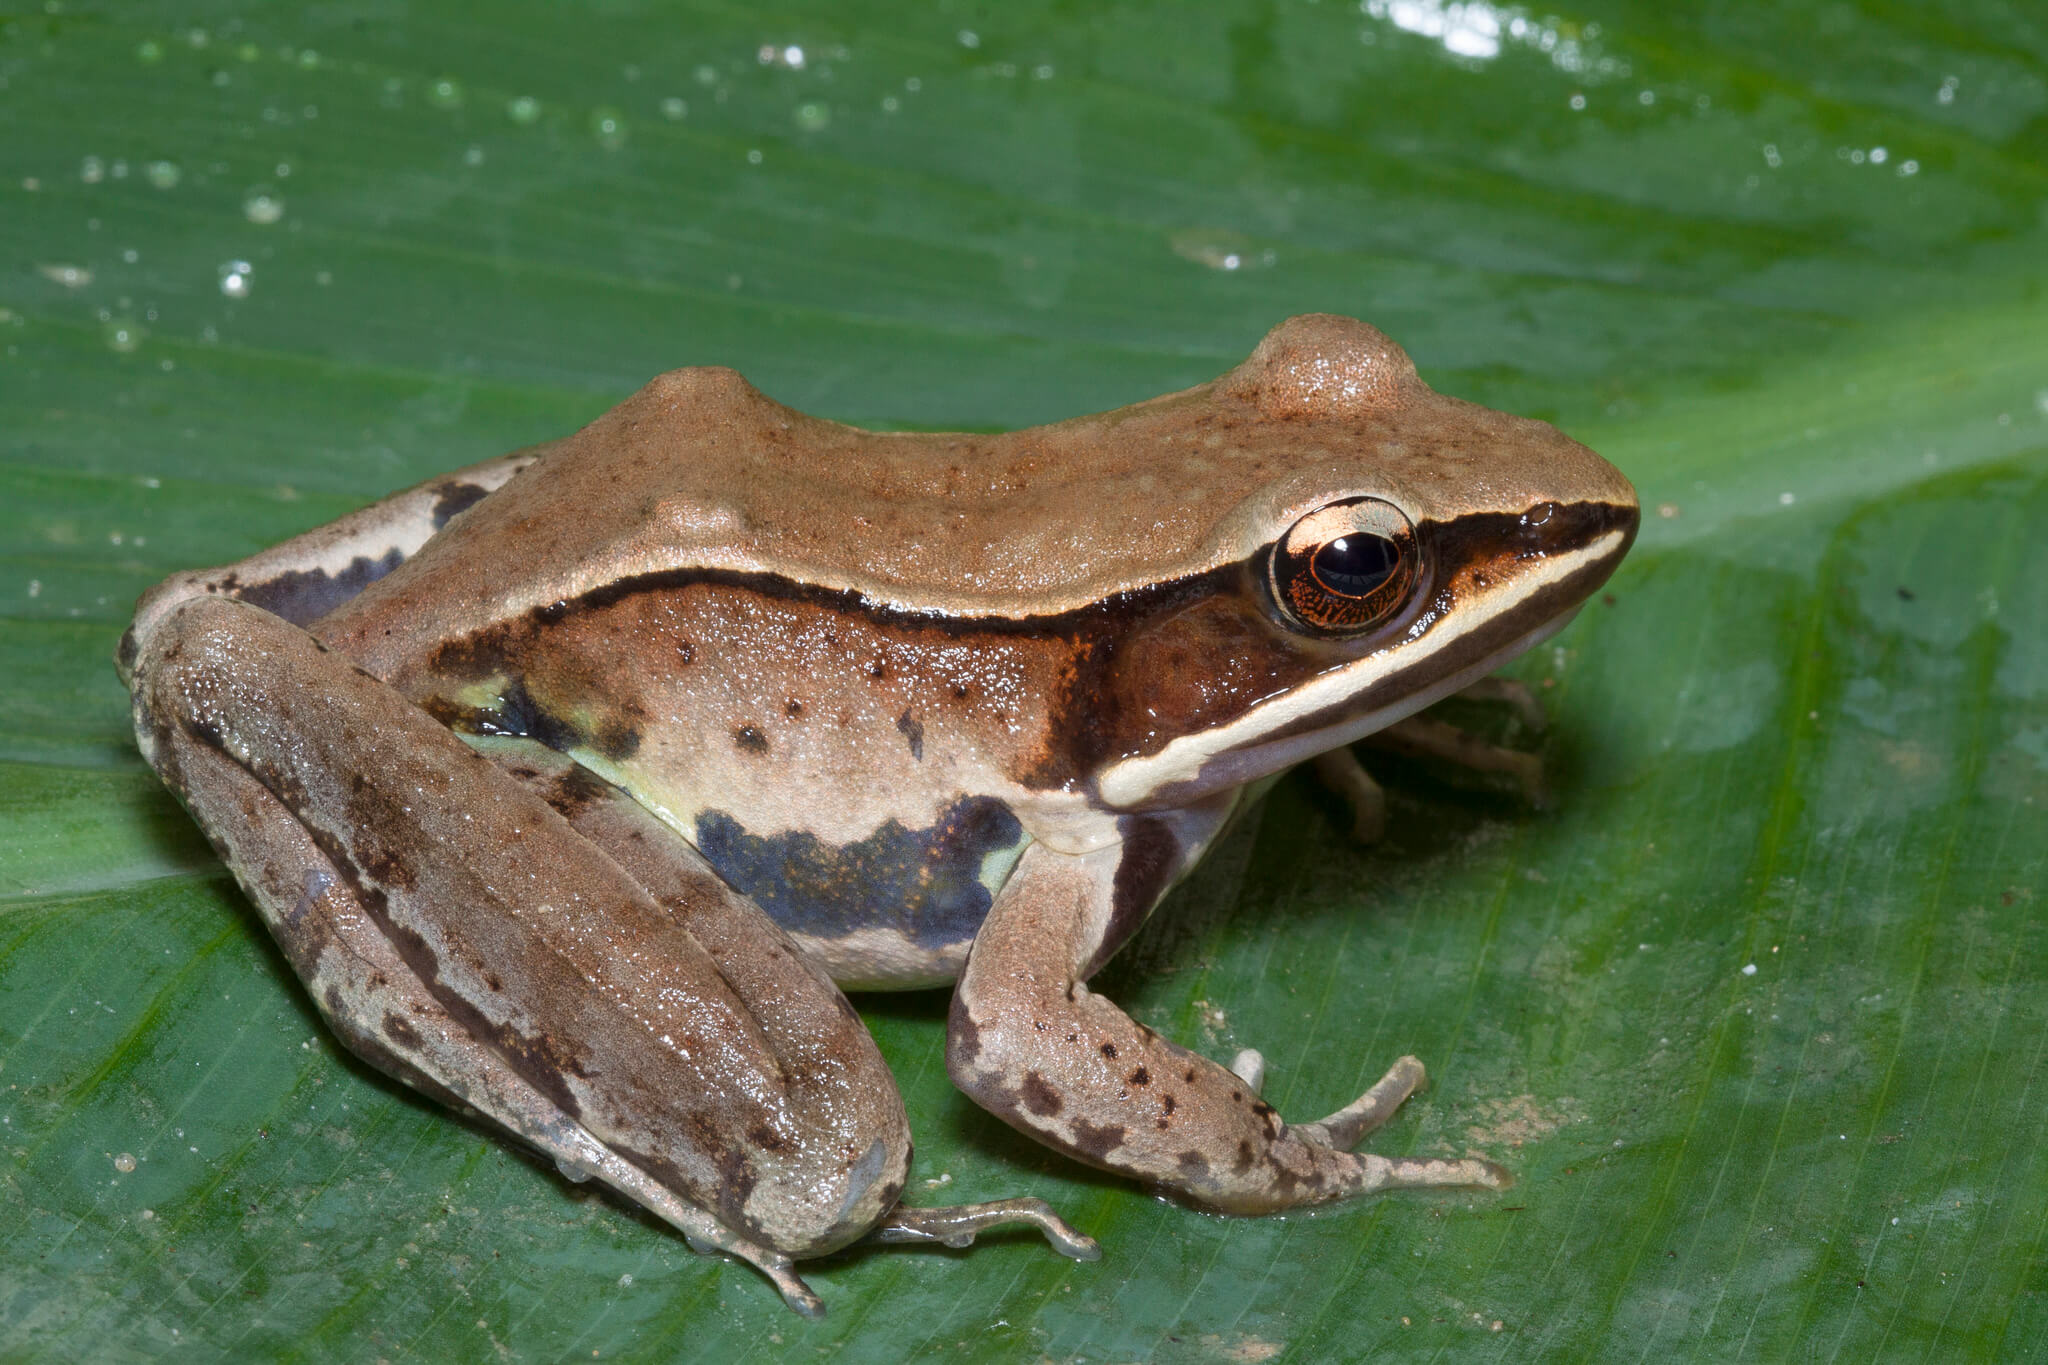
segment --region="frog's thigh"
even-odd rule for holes
[[[863,1022],[837,986],[756,903],[729,888],[699,852],[625,793],[564,755],[524,738],[487,738],[470,742],[505,772],[548,802],[579,834],[609,854],[711,956],[727,986],[738,996],[772,1045],[793,1094],[823,1106],[848,1105],[871,1109],[864,1123],[878,1132],[900,1132],[902,1151],[890,1151],[889,1167],[899,1172],[907,1157],[908,1132],[894,1082]]]
[[[948,1061],[957,1084],[979,1103],[1019,1129],[1094,1165],[1134,1176],[1227,1212],[1267,1212],[1391,1187],[1506,1184],[1505,1174],[1487,1162],[1394,1160],[1342,1150],[1323,1141],[1336,1132],[1358,1133],[1342,1110],[1328,1124],[1291,1127],[1233,1072],[1159,1037],[1082,984],[1081,975],[1112,915],[1119,848],[1085,856],[1060,855],[1037,843],[1027,850],[978,933],[954,999]],[[1392,1074],[1367,1100],[1401,1084]]]
[[[780,1258],[819,1253],[858,1237],[894,1204],[908,1156],[907,1128],[878,1055],[853,1049],[825,1076],[791,1080],[775,1044],[790,1031],[758,1020],[703,946],[618,865],[552,810],[387,687],[266,612],[214,597],[180,604],[140,644],[134,675],[141,746],[228,854],[322,1008],[373,1063],[456,1096],[572,1166],[602,1176],[701,1240],[733,1250],[774,1272]],[[816,1011],[838,1011],[798,974],[782,984]]]

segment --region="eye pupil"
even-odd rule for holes
[[[1381,586],[1399,568],[1400,550],[1391,539],[1367,533],[1355,532],[1324,543],[1314,554],[1311,565],[1314,576],[1330,592],[1347,597],[1365,597]]]

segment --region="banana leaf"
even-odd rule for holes
[[[1265,1360],[2022,1359],[2048,1342],[2048,930],[2048,23],[2022,3],[1663,6],[1612,0],[1564,12],[1485,0],[1129,0],[1101,5],[252,3],[57,0],[0,14],[0,1359]],[[1387,838],[1360,848],[1332,799],[1296,775],[1180,889],[1097,984],[1147,1025],[1218,1058],[1260,1047],[1281,1114],[1308,1119],[1350,1100],[1402,1052],[1424,1057],[1435,1079],[1372,1144],[1388,1154],[1487,1154],[1518,1174],[1511,1192],[1407,1195],[1252,1221],[1193,1212],[1035,1148],[951,1090],[938,993],[861,998],[918,1131],[913,1203],[1040,1194],[1106,1249],[1078,1266],[1020,1235],[961,1249],[864,1249],[806,1267],[830,1313],[800,1321],[748,1267],[694,1255],[665,1227],[384,1080],[340,1051],[209,848],[135,754],[111,655],[136,595],[170,571],[234,560],[427,475],[575,429],[664,368],[727,363],[793,407],[862,424],[995,430],[1119,405],[1219,374],[1282,317],[1307,310],[1365,316],[1403,343],[1439,390],[1555,422],[1623,467],[1643,493],[1646,526],[1631,559],[1567,631],[1513,669],[1548,705],[1546,808],[1396,766]]]

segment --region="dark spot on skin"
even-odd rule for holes
[[[481,734],[530,738],[548,748],[563,752],[578,745],[583,737],[571,725],[546,711],[530,694],[523,678],[514,678],[508,683],[496,708],[488,711],[473,711],[456,718],[445,717],[441,710],[430,705],[427,709],[443,722]]]
[[[1098,1162],[1105,1162],[1109,1154],[1124,1145],[1128,1135],[1128,1129],[1120,1125],[1098,1125],[1077,1117],[1072,1124],[1072,1145],[1080,1154]]]
[[[752,725],[745,725],[736,730],[733,737],[736,747],[748,753],[758,755],[767,754],[770,744],[760,729]]]
[[[956,991],[950,1003],[948,1015],[947,1058],[949,1074],[956,1076],[979,1057],[981,1050],[980,1029]]]
[[[494,974],[487,972],[482,976],[488,989],[495,993],[501,993],[503,989],[502,980]]]
[[[1238,1145],[1233,1170],[1238,1173],[1248,1172],[1253,1166],[1255,1162],[1255,1152],[1249,1140],[1241,1140]]]
[[[1233,1103],[1243,1103],[1243,1095],[1241,1091],[1232,1090],[1230,1098]]]
[[[1020,1086],[1019,1094],[1023,1106],[1032,1113],[1045,1117],[1057,1115],[1063,1108],[1062,1100],[1040,1073],[1034,1070],[1026,1073]]]
[[[906,738],[914,761],[921,761],[923,752],[924,730],[922,723],[915,719],[910,711],[906,709],[896,722],[896,727]]]
[[[536,785],[539,793],[560,815],[572,819],[594,805],[617,797],[620,793],[612,785],[580,765],[571,765],[552,781]]]
[[[1252,1110],[1254,1114],[1262,1118],[1274,1115],[1277,1111],[1262,1101],[1254,1103]]]
[[[1191,1084],[1195,1082],[1197,1074],[1195,1068],[1190,1068],[1185,1072],[1184,1081]]]
[[[785,705],[785,714],[788,718],[795,719],[802,715],[805,709],[803,701],[791,697]]]
[[[1199,1151],[1189,1150],[1178,1154],[1176,1161],[1178,1168],[1186,1175],[1192,1178],[1206,1177],[1210,1169],[1208,1161]]]
[[[869,669],[870,678],[880,680],[888,676],[889,670],[886,661],[877,660]]]
[[[603,724],[592,738],[594,748],[606,758],[616,762],[624,762],[638,752],[643,738],[638,726],[624,719],[614,719]]]
[[[451,482],[442,486],[432,511],[432,522],[436,531],[443,529],[451,519],[486,497],[488,490],[480,486],[462,482]]]
[[[1141,1087],[1149,1085],[1150,1081],[1149,1073],[1145,1067],[1140,1066],[1130,1074],[1128,1081],[1132,1085]]]
[[[417,1052],[423,1047],[423,1039],[409,1022],[397,1013],[386,1011],[382,1021],[382,1027],[384,1034],[399,1046]]]
[[[1101,1054],[1107,1059],[1113,1060],[1117,1058],[1119,1052],[1113,1042],[1105,1042],[1100,1047]]]
[[[1178,1109],[1177,1098],[1171,1094],[1164,1094],[1161,1100],[1162,1110],[1165,1115],[1170,1116]]]
[[[360,593],[365,587],[398,567],[405,557],[395,546],[377,560],[359,555],[332,577],[325,569],[289,570],[263,582],[249,584],[233,590],[234,597],[271,613],[295,625],[305,625],[325,616]]]
[[[791,1146],[787,1139],[766,1124],[756,1124],[749,1127],[746,1133],[747,1141],[757,1149],[775,1153],[787,1152]]]
[[[890,819],[863,840],[839,846],[825,844],[807,831],[792,831],[765,837],[751,834],[725,811],[707,811],[698,818],[695,845],[727,884],[752,899],[785,929],[830,939],[867,928],[892,929],[923,948],[944,948],[970,942],[993,901],[979,874],[990,852],[1013,847],[1024,837],[1021,825],[1005,804],[989,796],[958,799],[930,828],[911,830]]]
[[[694,662],[695,652],[693,644],[687,640],[678,640],[675,646],[675,652],[678,664],[686,666]]]

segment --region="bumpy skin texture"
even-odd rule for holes
[[[1094,1248],[1031,1200],[953,1210],[900,1210],[910,1135],[893,1083],[838,987],[957,982],[948,1063],[965,1092],[1022,1131],[1084,1160],[1234,1213],[1274,1210],[1398,1185],[1501,1184],[1487,1162],[1391,1162],[1345,1150],[1423,1080],[1412,1058],[1338,1115],[1292,1127],[1258,1099],[1256,1084],[1148,1032],[1084,985],[1266,779],[1462,688],[1561,624],[1613,569],[1636,529],[1634,491],[1608,464],[1550,428],[1433,394],[1394,343],[1364,324],[1318,314],[1285,323],[1219,381],[1116,412],[998,436],[875,434],[795,414],[717,368],[667,374],[575,436],[434,480],[235,566],[176,576],[143,599],[122,651],[141,747],[215,841],[340,1037],[387,1072],[491,1121],[662,1214],[693,1240],[752,1260],[804,1311],[817,1305],[788,1264],[863,1236],[957,1242],[1000,1220],[1032,1223],[1071,1256]],[[1400,571],[1333,628],[1278,589],[1281,562],[1315,564],[1323,525],[1386,526]],[[1369,797],[1363,776],[1333,761],[1325,769]]]

